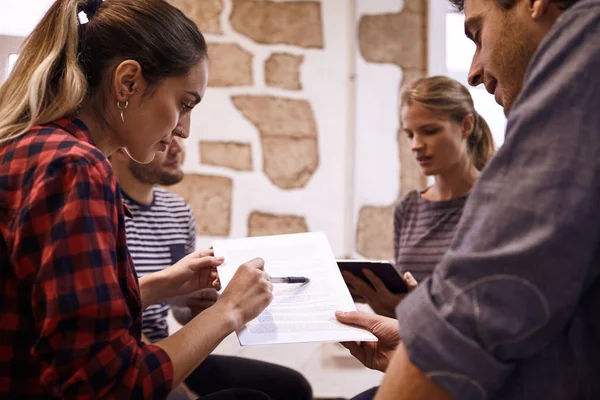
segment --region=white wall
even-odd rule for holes
[[[502,107],[497,104],[493,96],[488,93],[483,85],[474,88],[468,85],[468,74],[473,56],[476,50],[474,43],[465,36],[464,31],[464,15],[457,13],[446,13],[446,18],[445,46],[447,50],[446,55],[446,63],[448,75],[459,81],[468,88],[473,98],[476,109],[481,116],[486,120],[490,127],[496,147],[503,145],[506,125],[506,119]]]
[[[399,179],[400,167],[397,140],[397,133],[399,125],[398,111],[400,82],[402,77],[402,70],[397,66],[393,65],[369,63],[362,57],[357,46],[355,51],[356,59],[356,76],[354,160],[353,227],[357,227],[359,210],[365,205],[380,206],[387,206],[396,201],[399,190]],[[364,15],[399,12],[403,4],[397,0],[357,0],[355,14],[356,26]],[[352,252],[354,256],[359,256],[355,251],[355,247],[353,242]]]
[[[0,35],[19,36],[25,37],[31,32],[37,23],[42,17],[46,11],[55,0],[0,0]]]
[[[5,80],[8,74],[9,58],[11,54],[17,54],[23,40],[23,37],[13,36],[0,35],[0,84]]]
[[[448,0],[428,0],[428,75],[432,76],[437,75],[446,75],[447,71],[446,58],[446,15],[449,5]]]

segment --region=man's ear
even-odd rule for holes
[[[115,70],[113,82],[113,89],[118,101],[122,102],[129,101],[130,97],[143,92],[147,88],[147,83],[143,77],[141,64],[134,60],[125,60],[119,64]]]
[[[551,4],[551,0],[529,0],[531,1],[531,5],[530,10],[532,19],[537,20],[541,19],[544,15],[546,15],[549,10]]]

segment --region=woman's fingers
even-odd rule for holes
[[[418,286],[418,282],[417,281],[410,272],[406,272],[403,276],[405,281],[406,281],[409,291],[410,291],[417,287]]]
[[[381,279],[374,273],[371,270],[367,269],[363,269],[363,272],[367,278],[372,284],[376,291],[380,293],[388,292],[390,295],[391,293],[387,287]]]
[[[375,292],[370,284],[366,282],[350,272],[344,271],[342,274],[345,281],[358,291],[364,294],[367,293]]]

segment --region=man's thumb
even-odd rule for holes
[[[369,315],[365,313],[356,311],[348,312],[337,311],[335,314],[336,318],[341,322],[345,324],[349,324],[369,329],[368,328],[370,323]]]
[[[195,271],[199,271],[205,268],[213,268],[219,266],[225,260],[221,257],[203,257],[194,259],[192,258],[188,260],[190,270]]]

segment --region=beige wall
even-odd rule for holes
[[[8,58],[10,54],[18,53],[19,47],[23,41],[23,37],[8,36],[0,35],[0,83],[6,79],[6,73],[8,65]]]

